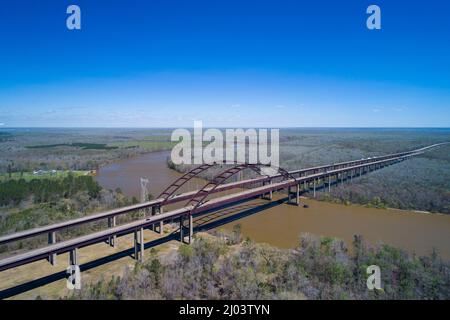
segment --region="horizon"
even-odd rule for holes
[[[450,129],[450,127],[337,127],[296,127],[244,127],[246,126],[238,127],[220,127],[203,126],[202,129],[234,129],[238,128],[247,129],[308,129],[370,129],[381,130],[385,129],[400,130],[409,129],[416,130],[414,129],[421,130],[425,129],[436,130],[443,129],[445,130]],[[4,129],[69,129],[81,129],[79,130],[88,129],[127,129],[131,130],[140,129],[144,130],[149,129],[163,129],[170,130],[179,128],[177,127],[74,127],[49,127],[37,127],[39,126],[31,127],[33,126],[28,127],[22,126],[24,127],[0,127],[0,131]],[[183,127],[189,129],[193,129],[193,127]]]

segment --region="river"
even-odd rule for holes
[[[347,206],[323,202],[310,199],[302,199],[302,204],[307,204],[309,208],[300,207],[284,204],[275,205],[264,210],[254,210],[257,206],[269,204],[266,200],[255,200],[240,206],[245,210],[245,216],[240,219],[224,224],[221,228],[231,229],[233,225],[239,223],[242,227],[243,234],[259,242],[265,242],[283,248],[291,248],[297,245],[300,233],[310,233],[323,236],[330,236],[340,238],[350,244],[355,234],[362,235],[366,241],[373,244],[384,243],[399,247],[420,255],[429,254],[434,246],[444,259],[450,259],[450,215],[421,213],[401,210],[368,208],[354,205]],[[148,188],[150,193],[156,196],[167,186],[181,174],[167,168],[166,161],[169,155],[167,151],[150,153],[104,166],[98,170],[96,179],[103,188],[114,189],[119,188],[128,196],[135,196],[139,198],[140,190],[140,178],[145,178],[149,180]],[[205,182],[200,179],[195,179],[184,191],[196,189]],[[197,224],[203,219],[198,219]]]

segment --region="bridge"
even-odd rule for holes
[[[119,237],[129,234],[134,234],[134,258],[141,261],[144,256],[144,229],[150,229],[161,234],[165,224],[176,222],[179,226],[178,239],[184,243],[191,243],[193,235],[193,218],[197,216],[207,214],[228,206],[232,206],[243,201],[248,201],[260,197],[270,201],[274,192],[287,191],[287,203],[295,205],[300,205],[300,193],[310,191],[315,198],[317,189],[330,190],[333,184],[356,178],[375,170],[401,162],[423,153],[430,149],[448,143],[439,143],[414,150],[370,158],[350,161],[291,171],[276,167],[276,174],[265,174],[264,166],[259,164],[234,164],[220,172],[198,190],[176,194],[179,190],[194,178],[213,167],[217,168],[220,164],[205,164],[188,171],[170,185],[154,200],[104,212],[11,234],[0,237],[0,245],[2,245],[45,234],[48,234],[48,245],[9,257],[0,260],[0,271],[2,271],[45,259],[54,266],[58,255],[69,252],[69,265],[78,265],[78,249],[103,242],[115,247]],[[61,242],[56,242],[56,233],[65,229],[100,220],[106,220],[109,228]],[[116,225],[116,218],[121,215],[129,214],[137,211],[145,213],[145,218],[140,219],[120,225]],[[248,179],[230,182],[231,178],[245,170],[256,172],[256,176]],[[164,212],[164,208],[169,205],[184,202],[181,207]],[[239,189],[235,193],[220,194],[225,191]],[[217,197],[211,196],[220,193]]]

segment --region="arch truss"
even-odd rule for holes
[[[186,206],[193,206],[189,214],[194,214],[199,207],[206,201],[209,195],[213,193],[215,189],[226,182],[230,178],[240,172],[246,169],[249,169],[259,174],[260,175],[264,175],[261,169],[268,166],[260,164],[250,164],[242,163],[244,164],[239,164],[232,167],[223,171],[214,177],[211,181],[207,183],[194,195],[191,198],[187,203]],[[285,180],[293,179],[295,180],[297,179],[287,171],[281,168],[277,168],[280,176]]]
[[[161,205],[165,204],[169,199],[173,197],[178,190],[184,185],[191,180],[196,177],[203,172],[207,170],[217,164],[213,163],[215,164],[205,164],[198,166],[184,174],[180,177],[177,179],[162,192],[158,197],[164,199]]]

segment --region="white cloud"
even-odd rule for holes
[[[373,107],[372,112],[377,113],[381,111],[381,108],[374,108]]]
[[[275,108],[278,109],[283,109],[286,107],[283,105],[276,105]]]
[[[0,123],[0,126],[4,126],[6,124],[4,123]]]

